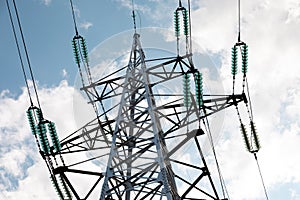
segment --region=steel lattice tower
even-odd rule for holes
[[[135,33],[133,39],[133,43],[128,65],[93,83],[82,88],[89,96],[90,101],[98,105],[102,112],[97,118],[61,142],[62,149],[56,154],[70,154],[85,151],[91,151],[109,149],[106,171],[101,173],[75,169],[66,165],[54,169],[54,174],[62,176],[62,180],[72,192],[76,199],[89,199],[80,197],[65,174],[70,173],[77,173],[96,176],[100,177],[89,192],[99,188],[100,179],[102,184],[101,199],[169,199],[220,199],[216,187],[213,182],[201,148],[201,138],[205,133],[200,127],[200,122],[208,116],[242,101],[247,101],[245,95],[226,95],[213,98],[215,95],[203,95],[204,99],[199,104],[196,97],[189,90],[182,94],[166,93],[155,93],[161,84],[176,84],[188,75],[195,77],[195,85],[199,73],[190,62],[190,55],[151,59],[146,60],[140,41],[140,35]],[[187,146],[190,150],[185,153],[193,153],[193,158],[189,161],[180,159]],[[189,174],[189,178],[182,177],[182,170]],[[161,96],[166,97],[163,101],[158,100]],[[105,108],[109,101],[111,107]],[[94,156],[91,160],[101,156]]]
[[[181,4],[175,12],[175,29],[177,40],[177,55],[169,57],[147,59],[142,47],[139,34],[135,32],[133,36],[133,41],[128,64],[105,76],[95,81],[92,80],[85,40],[76,31],[76,35],[73,39],[73,45],[76,63],[79,69],[83,85],[81,89],[86,95],[96,114],[96,118],[62,140],[58,139],[54,123],[44,118],[41,109],[32,105],[27,111],[29,123],[41,154],[47,165],[51,179],[60,199],[65,200],[73,199],[80,200],[90,200],[95,193],[99,200],[125,200],[156,199],[177,200],[182,199],[191,200],[224,200],[228,198],[220,196],[220,185],[215,185],[202,149],[203,141],[207,133],[207,129],[201,129],[208,124],[207,117],[231,106],[235,106],[240,120],[242,134],[245,140],[247,148],[251,153],[256,153],[260,148],[253,120],[252,111],[250,116],[251,103],[248,106],[249,92],[245,93],[247,66],[248,45],[239,41],[232,49],[232,60],[233,92],[229,95],[216,95],[203,93],[202,75],[193,64],[189,31],[188,12]],[[235,77],[237,73],[237,67],[238,47],[240,47],[242,55],[243,89],[242,94],[235,94]],[[242,101],[248,109],[251,133],[250,140],[242,121],[238,106]],[[179,13],[183,14],[184,33],[186,40],[186,53],[181,56],[179,49]],[[91,179],[89,188],[82,192],[77,187],[72,175],[84,176]],[[95,161],[100,161],[105,164],[105,168],[99,167],[95,170],[88,169],[87,164]],[[83,77],[82,68],[86,70],[87,79]],[[174,90],[163,89],[171,86]],[[88,83],[83,82],[88,79]]]

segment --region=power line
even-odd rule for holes
[[[25,53],[28,66],[30,73],[31,78],[33,82],[33,85],[36,96],[37,104],[38,102],[38,106],[41,110],[41,107],[38,94],[36,85],[32,69],[30,61],[29,56],[27,49],[23,32],[20,19],[19,17],[18,10],[16,5],[15,0],[13,0],[13,3],[15,12],[17,19],[19,29],[21,36],[22,41]]]
[[[26,74],[24,65],[23,60],[21,54],[20,48],[16,33],[15,27],[12,16],[11,10],[9,5],[8,0],[6,0],[6,3],[9,15],[10,20],[13,33],[15,42],[17,47],[18,54],[20,61],[22,71],[24,79],[26,86],[30,101],[31,106],[33,106],[33,103],[31,95],[29,86],[27,80],[27,76]]]
[[[75,29],[76,36],[78,36],[78,32],[76,20],[75,13],[72,0],[70,0],[70,2],[72,13],[73,21]]]
[[[192,55],[192,24],[191,19],[192,21],[191,16],[191,5],[190,0],[188,0],[188,8],[189,22],[189,30],[190,44],[190,52]]]
[[[134,26],[134,30],[136,34],[136,17],[135,13],[134,0],[132,0],[132,15]]]
[[[242,41],[241,40],[241,31],[240,27],[241,29],[240,20],[241,20],[240,17],[241,19],[240,15],[241,9],[240,0],[238,0],[238,42]]]
[[[212,135],[209,123],[207,116],[206,115],[205,120],[203,118],[203,123],[205,126],[206,131],[208,134],[209,141],[212,149],[214,158],[216,163],[217,171],[218,169],[219,178],[221,186],[224,199],[225,199],[225,192],[229,200],[229,194],[226,186],[225,181],[222,174],[219,163],[216,153],[215,146],[214,144]]]
[[[258,168],[261,180],[264,190],[265,195],[267,200],[269,200],[266,187],[264,181],[261,170],[258,160],[256,153],[254,153],[254,155]]]

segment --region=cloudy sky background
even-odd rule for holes
[[[300,157],[298,153],[300,149],[300,124],[298,120],[300,111],[300,69],[298,62],[300,26],[300,0],[242,0],[242,38],[249,46],[249,68],[248,79],[254,111],[254,116],[262,146],[258,156],[270,199],[277,200],[287,199],[296,200],[300,199]],[[47,170],[36,148],[25,117],[25,112],[29,105],[28,98],[25,90],[16,50],[8,18],[5,2],[3,0],[0,4],[0,48],[2,73],[0,83],[0,199],[23,199],[27,200],[38,199],[53,200],[57,198],[48,177]],[[38,81],[40,98],[45,115],[56,123],[59,134],[71,133],[76,127],[73,114],[74,81],[77,72],[73,62],[71,42],[74,33],[68,1],[48,0],[17,1],[35,74]],[[194,50],[204,51],[215,59],[216,64],[220,62],[219,71],[225,91],[230,94],[232,85],[230,70],[230,50],[237,39],[237,0],[193,0],[192,22],[193,38],[202,48]],[[217,153],[231,199],[265,199],[256,165],[252,155],[246,152],[240,133],[238,121],[233,108],[226,112],[221,138],[217,144]],[[130,13],[131,5],[130,0],[107,0],[101,1],[90,0],[86,1],[74,1],[81,35],[86,36],[90,50],[113,35],[132,28]],[[177,6],[177,1],[144,0],[135,2],[141,19],[141,27],[155,27],[172,28],[173,11]]]

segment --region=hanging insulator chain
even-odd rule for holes
[[[88,76],[89,83],[91,84],[92,82],[92,78],[90,69],[89,65],[88,50],[86,40],[82,37],[80,38],[82,53],[83,51],[83,59],[86,65],[85,64],[86,70],[86,72]]]
[[[63,193],[60,188],[57,180],[55,176],[53,175],[51,175],[50,177],[51,183],[52,181],[53,186],[55,189],[60,199],[63,200],[65,199]]]
[[[40,108],[36,107],[37,106],[33,106],[31,107],[26,111],[30,127],[31,130],[33,135],[35,135],[37,133],[36,130],[36,125],[43,120],[43,116],[41,111]]]
[[[37,107],[35,106],[30,107],[27,111],[26,111],[30,127],[31,130],[33,135],[35,135],[37,133],[36,130],[36,125],[40,122],[41,122],[43,118],[41,110]]]
[[[250,122],[251,135],[251,139],[249,139],[245,126],[241,122],[241,130],[242,134],[246,147],[247,150],[251,153],[255,153],[259,151],[261,147],[260,144],[258,136],[255,125],[253,121]],[[250,142],[251,140],[251,144]]]
[[[61,175],[59,175],[60,182],[63,188],[66,199],[71,200],[72,198],[71,192],[70,191],[66,183],[63,179]]]
[[[88,55],[88,53],[86,41],[83,37],[80,38],[81,46],[83,54],[84,61],[87,63],[89,62]]]
[[[31,131],[33,135],[36,135],[36,131],[35,126],[36,126],[32,111],[33,110],[27,110],[27,115]]]
[[[195,87],[196,91],[195,92],[196,96],[197,104],[199,107],[200,109],[203,105],[203,83],[202,72],[201,74],[198,70],[196,73],[195,71]]]
[[[255,149],[252,150],[255,152],[259,151],[261,147],[258,135],[256,129],[255,125],[253,121],[250,122],[251,133],[253,137],[253,140],[255,145]]]
[[[61,150],[61,145],[59,140],[58,137],[55,126],[55,123],[51,122],[48,123],[48,128],[49,132],[52,142],[54,149],[57,152]]]
[[[248,45],[244,44],[242,46],[242,53],[241,51],[242,55],[242,72],[244,75],[245,77],[248,70]]]
[[[80,59],[79,50],[78,44],[76,38],[74,37],[72,41],[73,52],[74,54],[76,64],[79,65],[81,61]]]
[[[188,11],[184,8],[183,12],[183,16],[184,28],[184,35],[187,36],[189,35],[189,18]]]
[[[181,10],[183,17],[183,19],[184,35],[187,36],[189,35],[189,17],[188,10],[186,8],[182,7],[178,8],[174,11],[174,22],[175,32],[175,36],[178,37],[180,36],[180,20],[179,13]]]
[[[177,9],[174,13],[174,24],[175,32],[175,36],[178,37],[180,36],[180,26],[179,13]]]
[[[43,121],[39,123],[36,127],[36,131],[39,137],[40,142],[42,149],[46,154],[50,152],[50,147],[49,142],[47,136],[47,130],[45,125],[45,121]]]
[[[232,49],[231,54],[232,52],[231,61],[232,61],[231,70],[232,75],[235,76],[237,74],[238,68],[238,50],[236,45],[235,44],[233,48],[232,46]]]
[[[79,50],[80,46],[79,46],[77,38],[78,40],[79,36],[75,36],[72,41],[73,52],[74,54],[75,59],[75,63],[77,64],[81,79],[81,81],[84,87],[85,84],[84,83],[83,74],[80,66],[80,62],[81,62]]]
[[[251,152],[251,148],[247,132],[245,127],[244,124],[241,123],[240,128],[241,128],[241,132],[246,146],[246,149],[250,152]]]
[[[184,100],[184,105],[185,107],[189,107],[191,103],[190,88],[190,75],[188,74],[184,74],[183,77],[183,84]]]

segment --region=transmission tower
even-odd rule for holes
[[[220,173],[220,184],[215,184],[201,146],[205,137],[211,137],[207,117],[232,106],[236,108],[241,125],[241,130],[248,150],[253,153],[257,152],[260,147],[253,120],[252,112],[247,91],[247,65],[248,46],[239,40],[232,49],[232,59],[233,93],[228,95],[222,95],[204,94],[202,73],[194,65],[191,44],[191,38],[189,10],[183,7],[180,0],[179,7],[174,11],[175,31],[177,42],[177,55],[168,57],[147,59],[141,43],[141,36],[135,30],[128,64],[97,80],[92,80],[86,43],[83,37],[79,35],[74,17],[76,35],[73,39],[73,45],[76,63],[78,67],[83,85],[81,89],[87,96],[96,114],[96,118],[64,139],[59,140],[54,123],[44,118],[41,109],[32,105],[27,112],[31,128],[37,142],[42,157],[45,161],[50,173],[50,177],[60,199],[65,200],[69,199],[84,200],[91,199],[96,195],[99,200],[125,200],[156,199],[177,200],[181,199],[216,200],[224,200],[229,199],[224,191],[224,182]],[[239,95],[235,93],[235,79],[238,69],[238,47],[240,47],[242,56],[243,90]],[[248,110],[250,123],[251,137],[248,136],[237,105],[243,102]],[[79,190],[73,177],[83,176],[90,180],[90,187],[83,191]],[[180,27],[182,23],[185,41],[185,53],[180,53]],[[96,161],[105,162],[105,168],[99,167],[95,170],[88,169],[86,164],[93,163],[97,166]],[[162,88],[177,85],[182,82],[177,91],[169,91]]]

